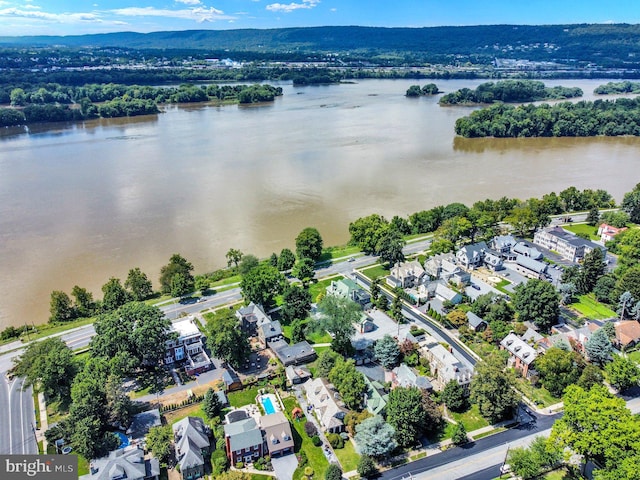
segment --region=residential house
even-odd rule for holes
[[[467,245],[458,250],[456,254],[457,263],[467,269],[472,269],[477,268],[483,265],[485,254],[489,249],[485,242],[478,242],[478,243]]]
[[[467,285],[470,281],[470,273],[460,268],[456,263],[456,257],[451,253],[445,253],[443,254],[439,254],[429,258],[425,263],[425,272],[434,279],[440,279],[446,282],[451,282],[457,285]]]
[[[548,268],[547,264],[524,255],[518,254],[514,265],[514,269],[525,277],[529,278],[544,279]]]
[[[439,389],[443,389],[446,384],[452,380],[454,380],[467,390],[473,376],[473,370],[466,365],[454,355],[451,348],[446,348],[437,341],[434,337],[427,335],[424,340],[420,342],[420,350],[422,355],[429,361],[435,385]]]
[[[635,320],[627,320],[623,321],[619,321],[615,323],[615,344],[617,348],[626,349],[634,346],[640,343],[640,323]]]
[[[521,255],[530,258],[534,260],[543,260],[543,254],[539,250],[532,246],[522,241],[515,244],[511,250],[512,254]]]
[[[255,335],[259,326],[272,320],[265,312],[262,306],[252,302],[247,306],[241,307],[236,312],[236,317],[238,318],[241,328],[250,335]]]
[[[161,426],[161,417],[159,409],[151,409],[134,415],[130,425],[125,434],[133,440],[139,440],[144,438],[152,427]]]
[[[442,282],[434,282],[435,286],[434,295],[442,301],[449,301],[454,304],[459,304],[463,299],[462,295],[451,288]]]
[[[421,284],[426,274],[425,270],[418,261],[410,261],[412,262],[407,262],[393,266],[390,270],[390,274],[387,278],[386,283],[393,287],[408,288],[416,287]]]
[[[537,350],[534,348],[515,334],[516,333],[510,332],[500,343],[501,349],[508,351],[509,355],[508,366],[516,369],[523,377],[528,378],[533,374],[533,364],[537,356]]]
[[[488,325],[482,318],[470,311],[466,313],[468,324],[470,329],[476,332],[480,332],[486,329]]]
[[[517,241],[514,236],[510,235],[500,235],[494,237],[491,242],[492,249],[501,254],[508,254],[515,245],[516,245]]]
[[[183,480],[190,480],[200,478],[204,476],[204,470],[205,460],[211,452],[210,435],[210,431],[209,427],[205,425],[203,419],[198,417],[187,417],[175,423],[172,427],[174,436],[175,451],[177,463],[181,469],[179,470]]]
[[[298,365],[314,361],[317,357],[316,352],[306,340],[292,345],[287,344],[283,338],[278,338],[280,339],[270,341],[269,347],[275,354],[285,367],[292,365]]]
[[[176,338],[167,341],[164,364],[172,364],[178,362],[184,362],[187,375],[191,375],[212,369],[213,365],[210,359],[204,349],[203,341],[203,336],[196,324],[194,316],[189,316],[171,323],[170,331],[176,334]]]
[[[350,279],[346,278],[331,281],[331,284],[327,286],[326,291],[328,295],[339,296],[343,298],[347,298],[359,304],[361,307],[365,308],[371,301],[369,293],[357,285],[357,283]]]
[[[595,323],[587,322],[580,328],[575,328],[567,324],[560,324],[556,325],[551,328],[552,335],[539,342],[544,347],[549,348],[553,346],[557,346],[562,343],[567,344],[575,351],[584,356],[586,355],[586,344],[594,332],[601,327]]]
[[[307,368],[303,366],[298,366],[290,365],[285,368],[285,374],[290,384],[293,385],[299,384],[304,382],[308,379],[312,377],[311,372]]]
[[[484,256],[484,265],[492,271],[496,271],[504,269],[502,256],[496,252],[487,251]]]
[[[259,458],[264,456],[266,451],[262,432],[254,418],[247,415],[237,415],[238,410],[232,412],[225,417],[227,422],[224,426],[226,451],[232,465],[239,463],[237,462],[251,463]]]
[[[110,452],[108,456],[90,461],[90,473],[79,477],[80,480],[118,480],[122,479],[131,480],[158,480],[160,473],[160,467],[158,459],[154,458],[148,459],[144,459],[144,451],[141,446],[130,446],[123,449],[118,449]]]
[[[606,250],[603,246],[577,236],[559,227],[552,227],[539,230],[534,234],[534,243],[550,250],[556,251],[561,257],[572,262],[578,262],[582,260],[584,256],[596,248],[600,248],[606,254]]]
[[[277,412],[260,417],[260,424],[267,449],[266,453],[272,458],[282,456],[289,453],[293,453],[294,449],[294,441],[292,435],[291,426],[288,420],[282,411]]]
[[[257,328],[258,339],[259,339],[263,346],[268,347],[270,342],[273,342],[284,338],[280,322],[276,320],[271,321],[260,324]]]
[[[597,233],[600,237],[600,240],[603,244],[611,240],[617,235],[621,232],[628,229],[626,227],[620,228],[614,227],[609,225],[603,222],[598,228]]]
[[[383,384],[375,380],[371,380],[365,375],[364,377],[367,388],[365,395],[365,408],[374,415],[384,415],[388,399],[388,395],[384,390]]]
[[[405,363],[401,363],[398,367],[394,368],[390,373],[390,380],[393,387],[416,387],[425,391],[433,391],[433,386],[430,381],[426,377],[419,375]]]
[[[322,427],[328,433],[341,433],[345,428],[343,420],[348,412],[344,405],[339,394],[335,389],[335,387],[322,378],[317,378],[305,384],[305,390],[309,403],[313,408]]]
[[[545,338],[536,331],[530,327],[528,327],[524,334],[520,338],[524,341],[530,345],[535,346],[542,342]]]

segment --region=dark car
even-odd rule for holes
[[[476,290],[481,290],[480,286],[476,285],[477,284],[473,284],[470,286]]]

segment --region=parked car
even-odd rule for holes
[[[481,290],[480,286],[479,286],[476,284],[471,284],[472,285],[470,286],[476,290]]]

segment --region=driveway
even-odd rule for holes
[[[292,480],[294,472],[298,466],[298,461],[296,455],[292,454],[288,454],[281,457],[272,457],[271,462],[274,471],[278,480]]]

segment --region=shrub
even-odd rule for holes
[[[307,435],[310,437],[317,435],[317,429],[315,425],[311,422],[307,421],[304,426],[304,429]]]
[[[341,469],[338,465],[334,464],[330,464],[328,468],[325,473],[325,480],[341,480],[342,478],[342,473],[343,473]]]
[[[344,441],[340,435],[335,433],[331,433],[326,435],[327,439],[331,446],[335,449],[340,449],[344,447]]]
[[[378,470],[374,461],[370,456],[363,455],[360,459],[357,467],[357,471],[361,478],[369,478],[374,476],[378,474]]]
[[[219,449],[214,451],[211,455],[211,462],[214,475],[218,475],[222,473],[228,469],[229,463],[224,449]]]
[[[306,466],[304,470],[304,474],[308,477],[309,477],[313,476],[314,472],[313,468],[309,466]]]
[[[242,469],[244,467],[244,463],[242,462],[237,462],[235,466],[238,469]]]
[[[314,446],[318,447],[318,446],[322,445],[322,440],[318,437],[320,436],[314,435],[311,439]]]
[[[308,463],[308,459],[305,451],[304,450],[300,450],[298,457],[299,467],[303,467],[304,466]]]

